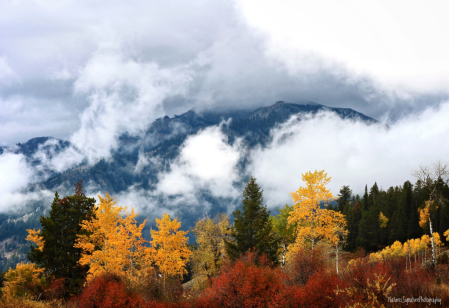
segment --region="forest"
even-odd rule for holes
[[[167,213],[156,219],[156,228],[151,230],[151,239],[146,239],[141,235],[147,221],[138,223],[136,210],[122,205],[105,191],[98,204],[84,194],[81,181],[76,184],[74,195],[62,197],[56,192],[48,216],[41,216],[39,228],[28,229],[25,238],[32,245],[28,255],[29,263],[19,263],[1,274],[1,307],[258,307],[423,307],[431,305],[449,306],[449,251],[445,248],[449,239],[449,207],[448,166],[438,162],[428,167],[422,166],[413,173],[415,181],[384,190],[376,183],[370,188],[366,186],[363,196],[354,195],[350,186],[343,186],[337,195],[333,195],[328,186],[331,180],[325,171],[310,171],[302,175],[303,186],[291,193],[292,205],[285,205],[276,216],[271,215],[264,202],[263,191],[254,176],[249,179],[242,193],[242,206],[229,215],[224,213],[198,220],[190,231],[183,230],[181,221]],[[195,236],[195,244],[189,244],[189,236]]]

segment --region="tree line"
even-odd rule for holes
[[[379,253],[370,255],[369,260],[375,262],[395,256],[406,257],[410,266],[412,257],[426,252],[428,245],[432,242],[432,259],[435,266],[435,249],[444,245],[443,233],[448,229],[447,200],[449,189],[441,176],[434,178],[428,173],[413,185],[407,180],[402,187],[391,187],[385,192],[375,184],[370,190],[366,187],[364,196],[353,195],[349,186],[342,186],[337,199],[327,187],[331,179],[323,170],[302,174],[304,185],[292,193],[293,205],[286,205],[277,216],[272,216],[264,203],[263,192],[255,177],[251,177],[243,191],[242,207],[233,212],[233,222],[227,214],[201,218],[190,231],[196,238],[196,245],[188,245],[187,231],[181,231],[181,222],[166,213],[156,220],[157,230],[151,230],[151,240],[143,239],[142,232],[147,220],[140,224],[136,220],[138,213],[119,205],[107,192],[95,206],[95,199],[86,197],[82,189],[82,182],[77,183],[74,195],[61,198],[56,191],[48,216],[41,216],[41,230],[29,229],[27,239],[33,243],[28,256],[30,264],[19,264],[5,274],[3,293],[12,298],[24,294],[40,297],[49,285],[63,286],[63,298],[86,293],[86,286],[99,284],[98,279],[109,279],[113,276],[124,281],[135,290],[144,290],[153,299],[168,298],[174,294],[180,294],[180,282],[183,275],[190,271],[193,277],[191,285],[194,290],[207,290],[216,277],[223,274],[223,265],[229,262],[243,266],[267,266],[274,268],[283,268],[309,258],[313,264],[324,255],[333,255],[333,271],[338,275],[341,270],[339,255],[340,250],[355,251],[360,248]],[[436,232],[425,235],[432,227]],[[426,169],[419,174],[430,171]]]

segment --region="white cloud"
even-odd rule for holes
[[[27,163],[24,155],[5,152],[0,157],[0,211],[13,211],[21,208],[27,203],[41,200],[44,198],[51,198],[52,193],[44,189],[39,189],[34,192],[22,192],[29,184],[31,182],[35,181],[36,177],[36,173]]]
[[[238,6],[249,25],[268,36],[267,47],[267,55],[285,64],[287,69],[296,75],[315,71],[323,67],[336,70],[339,75],[338,67],[345,68],[359,76],[370,75],[383,87],[394,92],[406,92],[410,93],[440,91],[448,93],[449,67],[449,23],[445,13],[449,7],[446,1],[426,1],[425,3],[416,1],[335,1],[329,0],[307,1],[265,1],[243,0],[238,2]]]
[[[234,184],[239,181],[237,165],[241,157],[242,151],[239,139],[232,146],[227,143],[227,138],[221,131],[221,125],[207,128],[195,135],[188,138],[182,146],[179,156],[170,166],[170,171],[159,175],[159,181],[157,185],[157,189],[160,193],[170,195],[180,195],[198,192],[201,190],[208,190],[215,197],[234,197],[240,195]]]
[[[30,181],[33,174],[29,168],[23,155],[19,154],[7,153],[3,153],[0,157],[0,174],[2,175],[0,178],[0,196],[7,194],[12,191],[16,191],[26,187]],[[1,201],[2,207],[4,207],[7,205]]]
[[[281,206],[292,201],[289,194],[303,185],[301,175],[308,171],[325,170],[332,179],[330,184],[333,194],[337,195],[342,185],[350,185],[354,192],[361,194],[366,184],[373,185],[375,180],[384,190],[391,186],[402,185],[406,180],[415,181],[411,174],[420,164],[428,165],[439,159],[443,160],[449,156],[449,121],[449,103],[445,102],[437,109],[428,109],[423,113],[403,119],[387,129],[382,124],[368,125],[357,121],[343,120],[331,113],[320,113],[313,117],[309,115],[298,122],[296,117],[272,131],[273,141],[266,149],[258,148],[251,152],[252,162],[248,171],[256,176],[262,188],[269,206]]]

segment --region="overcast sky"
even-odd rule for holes
[[[252,108],[271,105],[278,99],[294,103],[312,101],[329,106],[349,107],[390,125],[391,132],[359,130],[355,131],[342,124],[335,127],[331,139],[322,139],[323,143],[337,141],[334,159],[321,157],[324,164],[317,163],[318,157],[311,152],[297,172],[326,168],[334,171],[333,177],[341,177],[334,186],[380,180],[397,185],[409,175],[413,166],[449,156],[449,152],[442,144],[449,140],[448,127],[443,123],[428,122],[430,117],[435,121],[443,121],[449,99],[449,22],[447,1],[263,1],[257,0],[145,1],[0,1],[0,145],[10,145],[40,136],[51,136],[72,141],[93,161],[108,154],[117,144],[117,136],[126,131],[136,135],[144,131],[149,123],[161,116],[179,114],[193,107],[209,109]],[[273,145],[271,149],[255,151],[253,155],[264,162],[252,168],[271,189],[278,192],[288,168],[271,177],[266,173],[274,164],[287,162]],[[20,157],[4,156],[0,164],[3,171],[22,170],[16,183],[27,183],[33,175],[20,162]],[[363,174],[348,173],[342,166],[360,166],[363,161],[371,164],[370,156],[376,161],[383,156],[385,163],[382,176],[378,165]],[[166,193],[170,177],[185,177],[185,169],[174,169],[175,174],[161,174],[159,188]],[[396,147],[409,149],[410,163],[398,165],[405,150],[392,151],[390,156],[380,155],[392,146]],[[309,144],[303,139],[291,143],[290,150],[304,150]],[[9,192],[24,186],[13,182],[4,189]],[[422,149],[411,148],[413,139],[422,140]],[[403,167],[401,176],[393,173],[391,165]],[[347,152],[356,147],[357,157],[348,158]],[[351,148],[344,148],[347,136],[352,136]],[[184,146],[191,150],[197,143],[192,140]],[[339,120],[329,118],[329,129]],[[434,137],[431,149],[425,141]],[[224,156],[234,161],[239,155],[237,149],[236,156]],[[309,123],[321,126],[314,118]],[[209,134],[220,134],[212,129]]]

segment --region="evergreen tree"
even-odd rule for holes
[[[369,198],[367,188],[367,184],[365,187],[365,192],[363,198],[363,211],[367,211],[369,208]]]
[[[408,225],[407,236],[408,239],[420,238],[423,234],[423,230],[422,229],[419,225],[419,217],[418,208],[416,204],[416,203],[415,199],[413,203],[412,201],[412,207],[410,215],[410,217]]]
[[[352,251],[356,250],[357,246],[357,242],[356,242],[358,235],[359,224],[362,217],[362,210],[359,202],[356,202],[353,208],[350,204],[347,204],[346,208],[345,209],[345,214],[348,220],[348,235],[346,244],[345,249]]]
[[[377,197],[379,193],[379,189],[376,181],[370,190],[370,191],[368,199],[368,208],[369,208],[374,205],[375,205],[376,201],[376,197]]]
[[[358,226],[358,235],[356,240],[357,246],[364,247],[368,251],[375,251],[379,248],[380,242],[380,229],[378,219],[380,212],[379,208],[375,207],[371,207],[368,211],[363,211],[361,219]]]
[[[234,218],[234,224],[231,231],[231,236],[235,242],[226,241],[226,249],[229,256],[234,260],[245,253],[250,249],[254,249],[258,255],[265,254],[275,263],[278,263],[279,246],[279,242],[272,230],[272,225],[269,212],[266,205],[262,206],[263,200],[263,192],[257,183],[255,177],[251,177],[246,186],[243,192],[243,207],[233,212]]]
[[[341,212],[343,212],[344,209],[346,205],[351,199],[352,195],[352,191],[349,187],[344,185],[340,190],[339,194],[338,195],[338,201],[337,199],[338,206],[337,210]]]
[[[71,196],[67,196],[61,200],[56,192],[48,217],[41,216],[40,221],[42,228],[40,235],[43,242],[43,247],[39,247],[31,246],[31,250],[28,254],[28,259],[41,267],[45,268],[48,273],[56,278],[64,278],[66,282],[67,293],[76,294],[82,286],[83,282],[88,270],[87,266],[82,266],[78,264],[81,254],[81,249],[73,247],[78,234],[82,233],[80,223],[90,217],[95,204],[95,199],[86,197],[83,193],[80,180],[76,185],[75,194]]]

